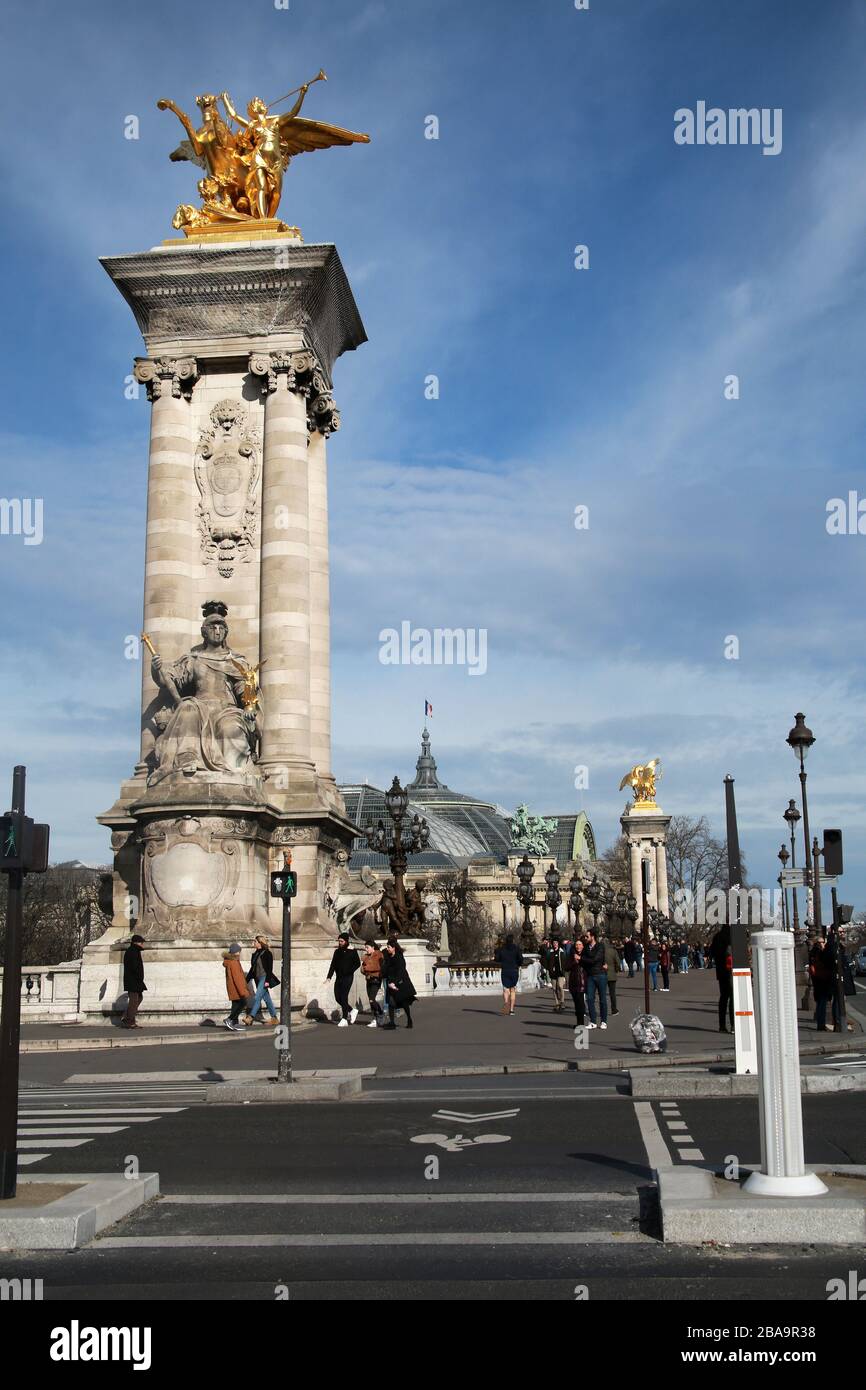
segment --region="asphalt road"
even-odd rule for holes
[[[555,1075],[376,1082],[359,1102],[288,1107],[217,1106],[198,1103],[196,1088],[68,1087],[29,1093],[22,1100],[22,1125],[61,1135],[90,1127],[101,1131],[52,1150],[50,1133],[39,1137],[49,1155],[30,1168],[34,1172],[120,1172],[133,1156],[142,1171],[159,1171],[162,1197],[78,1253],[2,1257],[4,1276],[44,1278],[46,1299],[398,1299],[569,1299],[584,1285],[591,1299],[826,1299],[826,1281],[866,1265],[866,1251],[802,1247],[688,1251],[661,1245],[651,1175],[661,1145],[673,1163],[696,1150],[704,1163],[722,1163],[733,1153],[745,1164],[758,1158],[757,1111],[753,1100],[633,1103],[611,1079]],[[804,1099],[807,1161],[866,1164],[866,1110],[858,1093]]]

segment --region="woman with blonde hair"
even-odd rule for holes
[[[280,983],[273,971],[273,955],[270,949],[268,939],[265,935],[259,934],[254,939],[254,949],[246,979],[255,987],[255,995],[249,1010],[249,1016],[252,1022],[258,1017],[260,1021],[265,1022],[260,1013],[262,1001],[266,1004],[269,1016],[269,1022],[272,1026],[277,1023],[277,1013],[269,990]]]

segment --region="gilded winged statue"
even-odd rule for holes
[[[158,109],[174,111],[188,136],[170,155],[171,161],[192,161],[205,170],[206,177],[200,181],[201,208],[182,203],[173,218],[175,227],[195,228],[220,222],[274,218],[281,199],[283,175],[294,155],[335,146],[369,142],[369,136],[298,115],[310,86],[327,78],[323,70],[314,78],[286,96],[298,94],[295,104],[286,114],[272,114],[272,108],[286,97],[268,104],[256,96],[248,103],[246,117],[239,114],[227,92],[199,96],[195,101],[201,112],[201,126],[196,130],[189,116],[169,99],[159,99]],[[220,110],[220,101],[226,113],[224,118]]]
[[[646,764],[633,767],[623,778],[620,784],[620,791],[627,786],[632,787],[635,802],[655,803],[657,769],[660,769],[660,759],[656,758]]]

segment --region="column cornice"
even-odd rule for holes
[[[173,398],[190,400],[196,383],[199,377],[198,362],[193,356],[172,357],[162,356],[154,358],[136,358],[134,362],[133,374],[136,381],[146,385],[148,400],[152,402],[160,399],[168,384]]]
[[[326,376],[313,352],[308,349],[296,352],[278,351],[251,354],[249,360],[249,372],[260,380],[262,393],[267,396],[277,391],[282,383],[284,389],[304,397],[306,401],[307,427],[310,434],[317,432],[326,438],[340,427],[340,415],[333,398]]]

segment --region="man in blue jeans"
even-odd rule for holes
[[[603,945],[599,941],[595,931],[591,928],[587,933],[587,945],[583,954],[587,978],[586,998],[590,1021],[586,1026],[591,1029],[598,1026],[602,1029],[607,1029],[607,964]],[[597,1026],[595,1006],[597,996],[599,1005],[599,1021]]]

